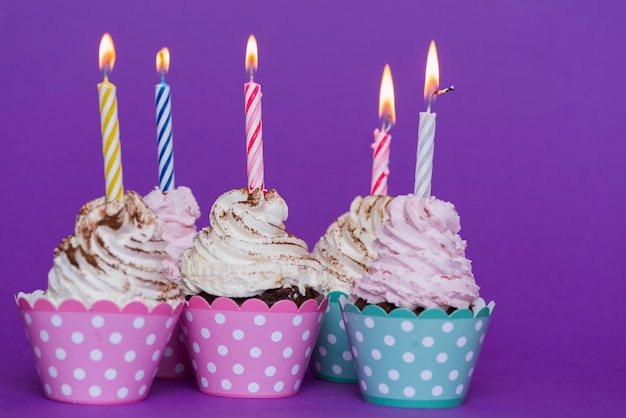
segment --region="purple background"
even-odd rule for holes
[[[168,415],[182,411],[189,416],[259,416],[259,411],[285,417],[296,409],[303,415],[414,416],[420,412],[379,407],[361,401],[355,386],[326,383],[309,378],[296,398],[271,401],[237,401],[201,395],[191,381],[157,381],[147,402],[120,407],[77,407],[44,400],[12,297],[19,291],[45,288],[54,246],[71,231],[80,205],[105,193],[96,84],[103,79],[96,62],[100,35],[111,32],[118,56],[111,80],[117,85],[125,187],[145,194],[157,184],[153,85],[159,80],[154,67],[155,53],[166,44],[173,58],[167,80],[172,87],[177,185],[191,186],[203,211],[199,226],[207,226],[209,207],[221,192],[246,185],[243,97],[245,41],[250,33],[256,34],[261,55],[256,79],[262,84],[266,185],[279,191],[290,205],[289,230],[313,245],[333,219],[347,210],[352,197],[369,193],[372,132],[379,124],[377,110],[379,82],[385,62],[391,65],[396,91],[397,123],[392,132],[390,195],[412,192],[418,112],[425,108],[422,95],[427,43],[434,38],[438,45],[442,86],[454,84],[458,90],[436,101],[438,119],[432,193],[457,205],[474,270],[485,299],[498,301],[496,313],[464,407],[427,413],[433,416],[508,416],[621,415],[626,413],[626,352],[623,260],[625,227],[621,211],[626,199],[624,183],[626,69],[625,2],[381,1],[185,1],[5,2],[0,6],[0,26],[2,151],[0,155],[2,202],[2,296],[0,414],[105,416]]]

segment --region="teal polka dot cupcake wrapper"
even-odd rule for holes
[[[357,383],[357,378],[350,346],[346,333],[339,300],[340,296],[347,297],[346,293],[335,291],[328,294],[329,302],[321,327],[312,356],[310,364],[311,371],[315,377],[330,381],[346,383]]]
[[[407,309],[397,309],[388,314],[376,305],[367,306],[361,311],[343,297],[340,302],[347,334],[355,364],[358,383],[363,398],[370,403],[389,406],[412,408],[445,408],[461,405],[465,399],[473,372],[487,331],[495,303],[491,302],[487,306],[481,298],[473,311],[466,309],[457,310],[450,316],[440,309],[428,309],[417,316]]]

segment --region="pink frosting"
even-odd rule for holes
[[[477,300],[479,288],[475,282],[471,269],[471,262],[465,256],[466,242],[461,239],[458,233],[460,229],[460,219],[453,205],[435,198],[422,198],[412,195],[396,197],[387,207],[389,218],[376,232],[376,239],[373,246],[379,257],[370,264],[371,272],[367,273],[359,280],[354,281],[351,291],[352,301],[361,298],[372,304],[386,302],[409,309],[438,307],[444,309],[451,307],[460,308],[468,308]]]
[[[193,245],[193,238],[197,231],[195,221],[200,217],[200,208],[189,187],[181,186],[164,193],[157,188],[144,197],[145,202],[157,215],[162,223],[162,239],[167,242],[166,251],[168,256],[163,263],[163,268],[169,279],[174,282],[178,282],[181,277],[178,265],[179,256],[185,250]]]

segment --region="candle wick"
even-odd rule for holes
[[[393,124],[389,115],[385,115],[385,116],[382,122],[381,131],[386,132],[387,132],[390,130],[393,125]]]
[[[104,77],[104,81],[107,82],[108,82],[108,71],[109,73],[108,65],[105,65],[103,69]]]
[[[431,105],[433,97],[435,93],[436,92],[433,92],[429,94],[427,104],[427,110],[426,108],[427,113],[430,113],[431,111]]]
[[[431,111],[431,106],[433,98],[437,95],[445,94],[446,93],[450,91],[452,91],[456,88],[452,85],[448,87],[443,89],[436,90],[429,94],[428,98],[427,107],[427,112],[430,113]]]
[[[160,70],[161,82],[164,83],[165,81],[165,73],[164,69],[162,69]]]
[[[249,71],[250,75],[250,81],[253,82],[254,80],[254,69],[251,67]]]

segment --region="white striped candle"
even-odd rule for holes
[[[165,193],[174,188],[174,166],[173,143],[171,97],[170,86],[165,82],[164,77],[169,68],[170,56],[168,48],[163,48],[157,53],[156,62],[157,71],[161,72],[161,82],[155,86],[156,119],[157,129],[159,184],[160,190]]]
[[[414,194],[419,197],[430,197],[431,193],[431,187],[434,151],[434,143],[436,124],[436,113],[426,112],[419,112],[418,144]]]
[[[431,187],[433,166],[434,148],[434,142],[436,126],[436,113],[431,113],[431,108],[432,100],[438,95],[454,90],[454,85],[438,91],[439,81],[439,68],[437,52],[435,42],[431,41],[429,48],[427,59],[424,88],[424,98],[427,99],[427,111],[419,113],[418,144],[416,163],[414,193],[418,197],[431,197]]]

